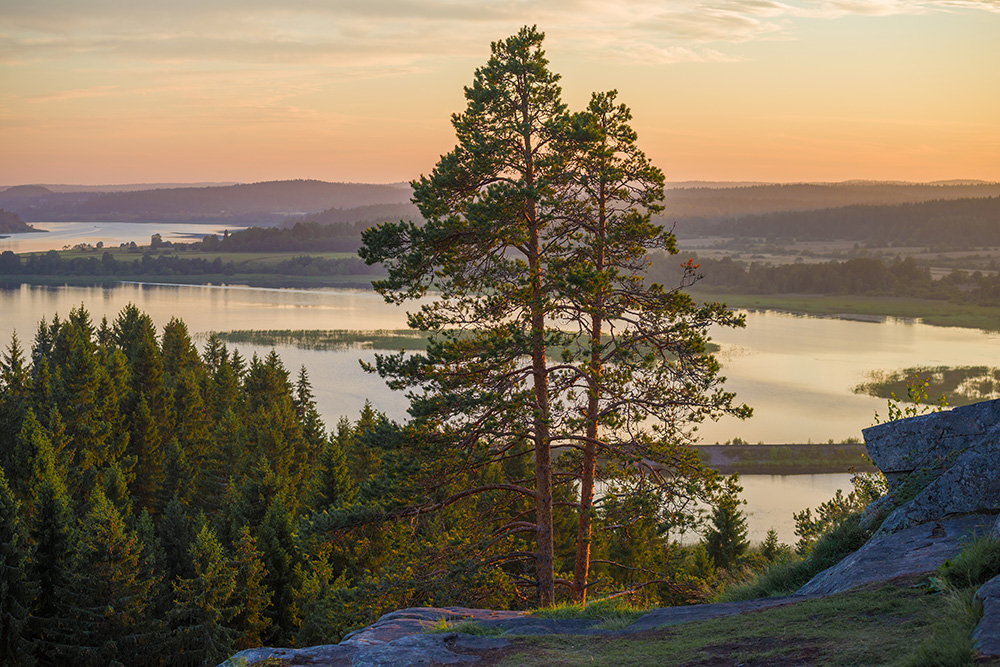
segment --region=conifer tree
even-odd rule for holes
[[[161,435],[145,395],[141,395],[132,417],[129,444],[129,452],[140,464],[134,470],[134,477],[131,488],[139,507],[147,508],[153,511],[157,508],[157,501],[166,478]]]
[[[54,466],[43,466],[38,467],[43,474],[33,481],[27,493],[33,504],[33,509],[28,524],[30,539],[34,549],[31,561],[31,577],[38,587],[38,594],[32,621],[32,636],[37,639],[48,632],[59,617],[55,604],[60,590],[68,584],[72,567],[72,558],[76,548],[76,528],[66,487]]]
[[[255,539],[248,526],[243,526],[238,533],[238,538],[234,545],[234,553],[233,566],[235,570],[235,585],[234,600],[236,613],[231,626],[239,633],[234,646],[238,650],[260,646],[264,643],[262,637],[272,623],[265,613],[271,602],[271,592],[263,583],[267,574],[260,552],[257,548]]]
[[[326,433],[320,415],[317,411],[312,388],[305,365],[300,367],[294,391],[294,405],[297,417],[301,426],[306,448],[306,458],[309,463],[314,462],[324,448],[326,441]]]
[[[552,312],[552,282],[547,266],[548,233],[554,214],[547,201],[565,177],[565,158],[557,149],[568,120],[558,81],[541,49],[543,34],[526,26],[517,35],[491,45],[491,58],[475,74],[473,85],[466,88],[467,110],[452,117],[459,145],[440,160],[432,175],[414,182],[414,200],[427,222],[423,229],[407,223],[387,224],[364,232],[361,256],[369,263],[381,262],[389,269],[389,278],[374,285],[391,302],[422,296],[432,286],[438,297],[409,318],[411,327],[434,334],[426,355],[379,357],[377,368],[395,389],[418,387],[427,391],[423,398],[414,395],[411,413],[438,431],[446,431],[462,448],[479,449],[474,458],[520,455],[528,442],[535,469],[533,484],[508,484],[508,489],[534,499],[536,547],[534,558],[539,601],[544,607],[554,603],[550,375],[545,349],[562,339],[545,321]],[[477,443],[488,433],[491,441],[485,451]]]
[[[30,377],[23,351],[15,331],[5,354],[0,359],[0,468],[7,458],[6,454],[13,449],[13,437],[18,432],[25,408],[27,408],[30,388]]]
[[[662,210],[664,176],[639,149],[629,108],[616,102],[617,91],[594,94],[586,111],[574,116],[574,128],[563,140],[572,156],[573,176],[559,191],[561,217],[556,225],[561,243],[552,262],[560,296],[553,319],[565,330],[576,332],[576,343],[563,348],[561,358],[576,371],[560,377],[568,384],[558,392],[565,397],[565,428],[558,443],[578,450],[580,488],[573,590],[576,600],[585,601],[588,581],[591,521],[597,459],[615,475],[641,474],[669,488],[676,507],[690,502],[692,493],[707,501],[713,491],[713,476],[696,464],[684,446],[692,440],[692,424],[727,412],[745,418],[750,409],[733,403],[734,394],[722,390],[718,364],[705,348],[710,326],[742,326],[742,320],[720,304],[697,305],[683,290],[698,278],[689,262],[679,284],[667,287],[644,280],[650,251],[677,253],[675,235],[650,221],[652,214]],[[661,475],[664,468],[672,470],[673,480]]]
[[[308,503],[310,509],[317,510],[347,506],[353,501],[357,493],[357,486],[348,467],[346,455],[336,434],[331,434],[326,443],[315,467]]]
[[[26,630],[29,614],[34,607],[35,589],[30,578],[29,564],[30,548],[27,529],[20,516],[19,504],[8,485],[4,471],[0,467],[0,664],[19,667],[31,664]]]
[[[278,495],[270,504],[265,515],[257,536],[257,543],[266,572],[263,581],[264,585],[273,595],[268,613],[270,627],[266,636],[268,642],[290,642],[295,626],[294,592],[298,585],[297,567],[300,563],[300,558],[293,517],[282,497]]]
[[[174,664],[198,666],[219,664],[233,653],[237,632],[229,626],[237,611],[234,602],[236,571],[229,562],[213,530],[206,523],[200,529],[191,545],[189,554],[193,565],[193,576],[175,581],[174,586],[175,604],[169,616],[177,643]]]
[[[74,664],[101,667],[115,663],[142,664],[145,660],[145,639],[149,630],[148,613],[154,581],[146,576],[142,567],[142,545],[133,531],[128,528],[118,511],[98,487],[91,491],[88,511],[82,525],[79,548],[75,556],[72,577],[59,595],[64,623],[58,635],[61,639],[59,653]]]
[[[157,535],[165,556],[164,580],[168,585],[178,578],[190,578],[192,569],[188,551],[194,536],[191,522],[178,496],[175,495],[166,505],[162,518],[157,526]]]
[[[440,160],[432,175],[413,182],[414,200],[427,222],[422,228],[410,223],[387,224],[365,231],[360,256],[388,268],[389,278],[373,283],[387,301],[398,303],[435,291],[435,299],[409,315],[409,326],[432,334],[426,354],[378,356],[375,368],[394,389],[410,390],[412,424],[438,447],[427,473],[444,479],[457,471],[485,470],[497,461],[521,457],[533,461],[533,480],[510,478],[486,484],[469,480],[464,489],[414,511],[429,511],[473,494],[503,489],[534,500],[534,517],[525,515],[500,527],[500,532],[535,530],[534,566],[539,602],[544,606],[554,602],[554,501],[560,484],[581,480],[573,591],[583,601],[587,587],[596,460],[612,458],[616,472],[657,477],[685,505],[694,493],[704,499],[711,493],[710,479],[683,449],[690,441],[692,423],[727,412],[744,417],[750,410],[732,404],[733,395],[722,390],[718,364],[706,350],[710,325],[736,326],[742,322],[719,303],[699,306],[680,290],[695,280],[695,265],[688,263],[681,285],[669,289],[642,279],[650,250],[675,251],[674,235],[651,223],[650,215],[662,209],[663,176],[637,148],[629,110],[615,102],[615,92],[595,95],[587,112],[570,117],[560,99],[559,76],[549,71],[537,29],[525,27],[517,35],[492,45],[492,56],[466,89],[467,110],[452,117],[459,145]],[[576,448],[573,465],[553,472],[552,447]]]
[[[711,514],[709,528],[705,536],[706,551],[717,568],[731,568],[748,549],[746,516],[739,506],[745,502],[738,497],[743,488],[738,484],[737,476],[733,475],[726,480],[725,488]]]

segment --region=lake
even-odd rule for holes
[[[704,443],[724,442],[737,436],[752,443],[806,443],[860,437],[862,429],[872,424],[876,410],[885,418],[885,401],[851,392],[872,369],[895,370],[921,365],[996,365],[999,335],[978,330],[936,327],[893,319],[875,322],[809,317],[770,312],[749,312],[746,328],[713,331],[728,388],[754,408],[754,417],[744,422],[728,418],[700,425]],[[29,348],[40,320],[84,304],[95,321],[114,318],[129,302],[150,315],[161,330],[173,315],[185,320],[192,334],[203,341],[208,332],[241,329],[335,329],[360,330],[405,328],[404,309],[386,304],[372,291],[338,289],[270,289],[235,286],[190,286],[125,283],[111,287],[50,287],[25,285],[0,289],[0,345],[5,349],[15,329],[24,347]],[[276,349],[293,375],[304,364],[312,381],[319,411],[330,428],[342,417],[355,419],[367,399],[395,420],[405,419],[407,402],[404,396],[389,391],[379,377],[362,372],[358,359],[373,360],[373,351],[316,351],[283,346]],[[752,540],[759,541],[772,526],[786,543],[794,541],[791,513],[827,500],[839,488],[849,490],[848,475],[743,476]],[[142,235],[141,242],[156,230],[166,239],[202,225],[147,226],[130,223],[129,233]],[[272,348],[240,344],[244,356],[266,353]],[[111,242],[120,243],[124,229],[113,231]],[[67,243],[81,243],[78,236]]]
[[[87,222],[32,222],[31,226],[45,231],[9,235],[0,238],[0,252],[9,251],[17,253],[46,251],[52,249],[58,250],[84,243],[95,245],[100,242],[107,246],[117,246],[123,243],[134,242],[138,245],[149,245],[151,234],[160,233],[164,241],[186,243],[199,240],[209,234],[222,235],[225,230],[233,231],[246,228],[246,225],[226,226],[215,223],[173,223],[169,224],[153,223]]]
[[[875,409],[885,414],[885,401],[853,394],[851,390],[872,369],[897,369],[917,365],[994,365],[998,335],[977,330],[944,328],[894,320],[877,323],[806,317],[777,313],[750,312],[745,329],[714,331],[729,388],[755,409],[755,416],[744,423],[730,418],[702,425],[704,442],[726,441],[737,435],[750,442],[801,443],[860,436],[860,430],[872,424]],[[248,288],[237,286],[191,286],[126,283],[111,287],[23,286],[0,289],[0,337],[5,347],[15,329],[25,347],[30,347],[39,320],[84,304],[96,323],[103,317],[113,318],[129,302],[150,315],[160,329],[174,316],[184,319],[193,335],[203,341],[208,332],[241,329],[389,329],[405,327],[404,310],[384,303],[376,293],[362,290],[327,289],[313,290]],[[341,417],[355,418],[367,399],[395,420],[405,419],[407,400],[386,388],[380,378],[362,372],[358,359],[371,360],[375,353],[363,350],[321,351],[282,346],[277,350],[292,373],[304,364],[313,382],[318,409],[329,427]],[[791,513],[826,500],[839,488],[848,490],[847,475],[743,476],[752,540],[761,540],[769,527],[775,527],[784,541],[793,542]],[[238,345],[243,355],[266,354],[271,347]]]

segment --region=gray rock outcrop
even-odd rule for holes
[[[863,433],[870,457],[886,475],[896,507],[880,525],[879,534],[890,533],[951,516],[974,513],[996,513],[1000,508],[1000,400],[994,400],[899,420],[865,429]],[[887,503],[881,501],[881,510]]]
[[[863,585],[895,579],[900,577],[921,575],[933,572],[945,561],[957,555],[970,538],[989,532],[994,524],[994,517],[976,514],[949,518],[908,528],[897,532],[876,535],[857,551],[841,560],[838,564],[821,572],[797,591],[796,595],[832,595]]]

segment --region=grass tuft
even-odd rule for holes
[[[624,598],[612,598],[595,600],[585,605],[571,602],[564,602],[547,608],[534,610],[531,614],[539,618],[562,619],[594,619],[602,621],[599,625],[595,626],[599,629],[616,630],[625,628],[636,620],[650,609],[650,605],[638,605]]]
[[[860,513],[847,516],[841,523],[819,538],[808,555],[802,559],[780,562],[768,568],[746,583],[726,590],[719,596],[719,601],[740,601],[768,597],[791,595],[804,585],[818,573],[836,564],[845,557],[860,548],[871,535],[872,530],[866,530],[860,526]]]
[[[970,541],[954,559],[946,561],[938,569],[944,579],[951,587],[962,588],[981,585],[1000,574],[1000,539],[987,536],[981,536]]]
[[[954,590],[947,593],[944,607],[935,620],[929,632],[913,652],[901,663],[901,667],[964,667],[973,664],[975,652],[971,636],[981,616],[981,605],[975,598],[975,588],[967,588],[962,590]]]

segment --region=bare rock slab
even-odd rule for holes
[[[886,581],[903,576],[931,573],[946,560],[955,556],[971,537],[988,533],[995,523],[995,517],[988,515],[969,515],[948,518],[904,529],[897,532],[875,535],[859,550],[843,559],[840,563],[818,574],[798,591],[797,595],[830,595],[871,583]]]
[[[231,657],[218,667],[249,666],[268,660],[276,660],[284,667],[374,667],[378,666],[411,667],[431,665],[467,664],[480,660],[477,656],[463,654],[464,650],[482,650],[505,647],[510,642],[500,637],[480,637],[447,633],[427,633],[442,620],[450,622],[469,620],[480,622],[512,620],[516,622],[526,615],[522,612],[500,611],[451,607],[447,608],[410,608],[386,614],[373,624],[347,635],[339,644],[317,646],[299,649],[261,648],[244,650]]]

